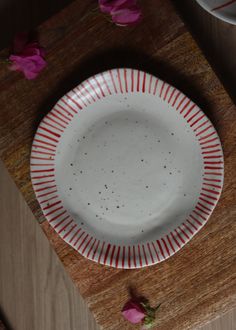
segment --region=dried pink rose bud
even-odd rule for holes
[[[155,308],[151,307],[148,301],[144,301],[132,299],[131,298],[124,306],[122,310],[122,314],[126,320],[133,324],[136,324],[141,323],[142,325],[142,330],[144,330],[151,329],[155,324],[156,313],[159,308],[161,304],[158,304]]]
[[[11,63],[10,70],[22,72],[26,78],[30,80],[36,78],[46,65],[45,57],[45,52],[43,48],[39,45],[38,41],[28,42],[28,35],[23,33],[17,35],[14,41],[13,54],[9,58]]]
[[[146,315],[145,310],[139,303],[132,300],[129,300],[124,306],[122,310],[122,315],[123,315],[125,319],[134,324],[141,323],[144,319]]]
[[[99,4],[100,8],[103,13],[110,14],[113,22],[118,25],[122,25],[125,26],[134,24],[140,21],[142,17],[141,9],[139,7],[137,3],[137,0],[99,0]]]

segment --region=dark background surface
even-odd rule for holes
[[[1,29],[0,47],[3,48],[8,46],[16,32],[32,29],[36,27],[40,23],[48,18],[57,12],[71,2],[71,0],[1,0],[0,3],[0,31]]]
[[[177,8],[179,13],[183,16],[195,38],[197,40],[209,61],[222,81],[234,102],[236,103],[236,91],[235,87],[236,83],[236,26],[225,23],[207,13],[199,6],[195,0],[173,0]],[[11,43],[15,33],[21,31],[33,29],[39,24],[60,10],[73,1],[71,0],[1,0],[0,5],[0,30],[2,31],[0,41],[0,49],[8,47]]]
[[[234,102],[236,104],[236,91],[235,87],[236,83],[236,26],[224,22],[214,17],[202,9],[195,0],[173,0],[179,12],[183,17],[194,37],[196,39],[208,60],[218,75]]]

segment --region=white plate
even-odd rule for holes
[[[119,268],[137,268],[151,265],[166,259],[180,249],[206,222],[213,210],[219,198],[223,182],[223,154],[217,133],[205,114],[190,100],[175,88],[147,73],[131,69],[115,69],[97,75],[87,80],[61,98],[48,115],[43,119],[36,133],[32,148],[31,161],[31,176],[36,195],[46,218],[63,239],[86,257],[97,262]]]
[[[201,6],[211,14],[226,22],[236,25],[236,0],[233,4],[231,1],[227,0],[196,0]]]

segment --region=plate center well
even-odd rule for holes
[[[83,135],[74,134],[71,148],[68,159],[64,159],[63,167],[66,168],[67,182],[62,188],[67,208],[77,223],[84,226],[91,234],[95,233],[100,239],[112,238],[116,241],[123,240],[135,243],[142,237],[144,240],[163,231],[171,225],[176,226],[193,207],[194,197],[198,190],[193,173],[199,169],[193,167],[189,171],[190,160],[192,150],[188,143],[189,135],[183,144],[185,134],[168,125],[163,125],[163,121],[153,118],[153,116],[136,111],[128,110],[108,114],[90,124]]]

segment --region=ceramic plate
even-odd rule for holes
[[[228,0],[196,0],[201,6],[211,14],[221,19],[222,20],[232,24],[236,24],[236,1]]]
[[[175,88],[147,73],[131,69],[114,69],[91,77],[62,97],[41,123],[36,133],[32,147],[31,162],[31,175],[35,193],[46,218],[54,229],[64,240],[85,257],[102,264],[120,268],[137,268],[155,264],[170,257],[188,242],[207,221],[218,201],[223,183],[223,155],[220,141],[214,127],[198,106]]]

